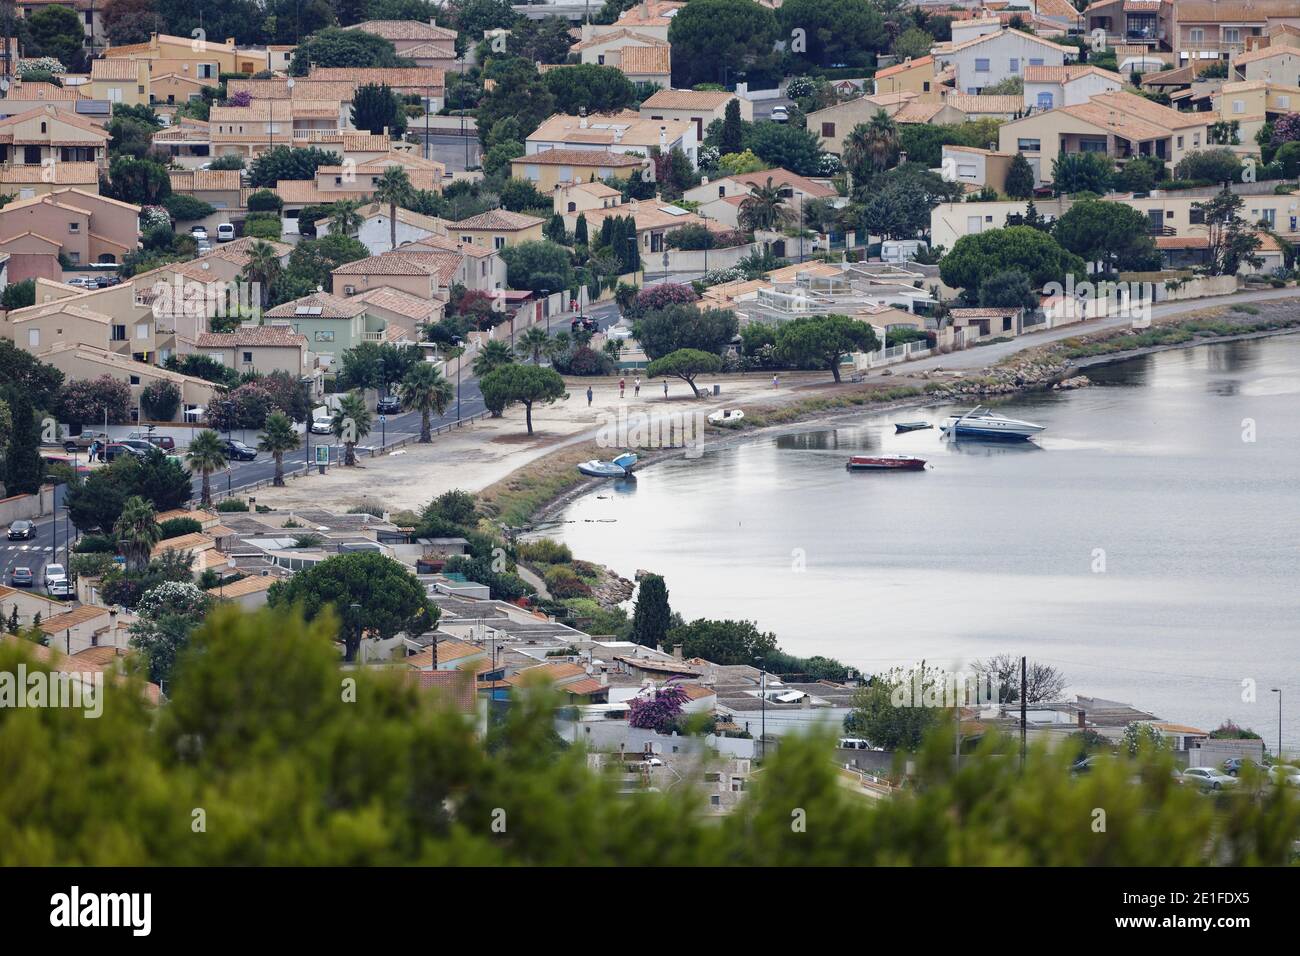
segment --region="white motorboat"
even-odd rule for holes
[[[975,438],[989,440],[1025,440],[1044,430],[1046,426],[1001,416],[982,406],[978,406],[962,416],[951,416],[944,422],[943,431],[950,436]]]
[[[622,478],[630,475],[638,459],[635,453],[628,452],[618,456],[611,461],[593,460],[581,463],[577,467],[580,473],[593,477],[609,477]]]
[[[724,409],[708,414],[707,419],[711,424],[719,425],[736,423],[744,419],[744,411],[740,409]]]

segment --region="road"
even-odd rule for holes
[[[416,122],[408,128],[408,132],[415,134],[420,143],[421,155],[434,161],[443,163],[450,172],[461,172],[480,163],[480,144],[476,135],[462,136],[455,134],[448,134],[431,131],[426,142],[423,128]]]
[[[14,568],[23,567],[29,568],[35,577],[32,591],[44,594],[43,571],[48,563],[58,563],[67,564],[67,535],[76,531],[61,517],[56,528],[55,520],[51,515],[33,520],[37,537],[23,541],[12,541],[5,537],[0,544],[0,568],[3,584],[11,586],[11,573]],[[55,491],[55,515],[62,506],[64,485],[57,485]]]

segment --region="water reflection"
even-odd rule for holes
[[[1224,397],[1230,397],[1239,394],[1241,387],[1240,381],[1231,379],[1217,379],[1206,382],[1206,390],[1208,393]]]
[[[617,479],[613,482],[613,489],[616,493],[623,494],[629,494],[636,491],[637,485],[637,480],[635,475],[628,475],[624,477]]]
[[[946,452],[991,457],[999,455],[1015,455],[1044,450],[1042,446],[1032,440],[1014,441],[983,440],[963,438],[943,442]]]

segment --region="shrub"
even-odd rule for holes
[[[518,544],[518,555],[525,560],[542,564],[567,564],[572,562],[572,554],[570,548],[566,545],[547,538],[527,541]]]
[[[87,554],[96,553],[104,553],[113,554],[116,550],[116,545],[112,538],[104,535],[84,534],[76,543],[73,548],[74,552]]]
[[[249,512],[249,507],[247,502],[242,499],[232,498],[221,500],[215,507],[218,512]]]
[[[169,519],[158,524],[163,540],[179,537],[186,534],[198,533],[202,531],[202,524],[197,519],[183,517]]]
[[[281,237],[281,225],[278,219],[269,220],[265,219],[250,219],[245,222],[245,235],[258,239],[278,241]]]
[[[179,409],[182,397],[179,387],[170,381],[157,381],[144,388],[140,397],[141,404],[146,415],[154,421],[172,421]]]
[[[560,599],[589,597],[592,593],[590,586],[581,580],[569,565],[557,564],[547,568],[544,574],[544,580],[549,591],[553,597]]]
[[[215,213],[215,208],[209,204],[189,195],[173,194],[164,199],[163,205],[174,220],[179,221],[192,221],[205,218]]]
[[[251,194],[248,199],[248,208],[250,212],[280,212],[283,206],[283,201],[274,191],[263,189]]]

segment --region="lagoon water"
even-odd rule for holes
[[[1071,692],[1125,701],[1174,722],[1211,729],[1227,718],[1252,727],[1277,746],[1277,687],[1282,687],[1285,747],[1300,749],[1300,339],[1288,336],[1171,351],[1091,368],[1092,389],[1017,397],[997,410],[1048,426],[1036,442],[1017,446],[945,442],[937,429],[895,436],[892,422],[925,419],[938,423],[954,408],[911,409],[713,449],[695,461],[677,458],[648,467],[623,489],[604,484],[571,504],[548,533],[569,543],[576,554],[631,576],[639,567],[664,574],[673,608],[685,616],[753,619],[791,653],[829,655],[870,672],[920,660],[955,668],[997,653],[1024,654],[1063,670]],[[845,459],[863,452],[906,453],[930,460],[924,473],[848,473]]]

